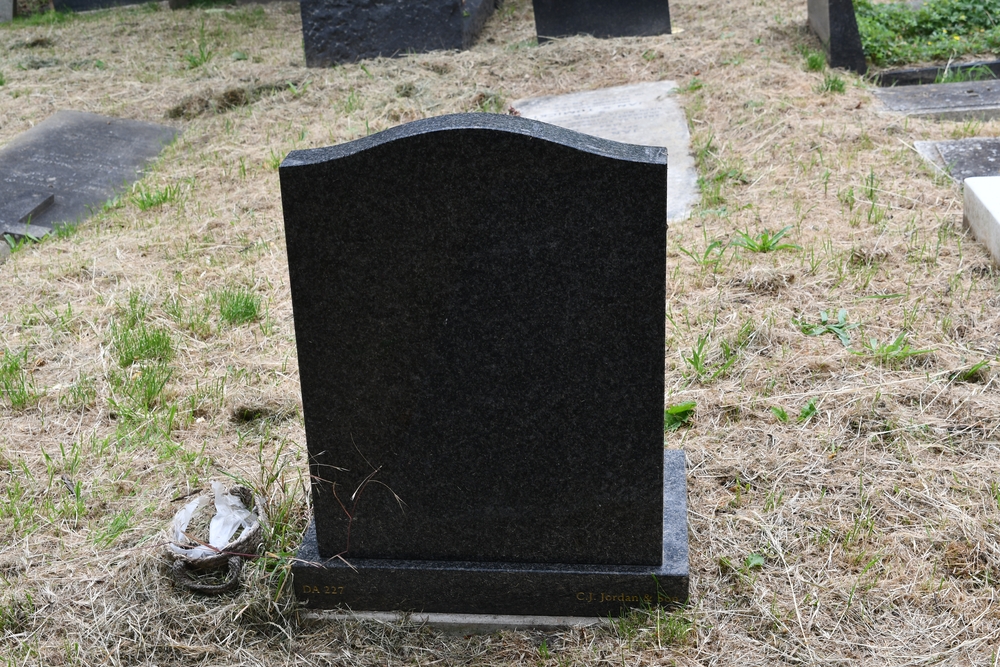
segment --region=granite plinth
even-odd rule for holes
[[[878,86],[885,87],[904,86],[928,84],[935,84],[940,77],[944,76],[948,73],[955,74],[967,73],[973,70],[981,71],[984,67],[992,72],[994,78],[1000,78],[1000,61],[980,61],[960,64],[950,64],[946,66],[887,70],[877,73],[874,78]]]
[[[875,89],[875,94],[889,110],[910,116],[954,120],[979,119],[987,120],[1000,117],[1000,81],[993,80],[935,84]]]
[[[310,525],[293,567],[295,594],[311,608],[369,609],[480,614],[508,614],[542,616],[616,616],[630,608],[661,604],[673,604],[687,600],[689,579],[687,544],[685,462],[682,450],[664,450],[663,523],[662,557],[659,566],[647,567],[574,564],[418,561],[371,559],[323,559],[318,551],[314,524]]]
[[[978,240],[987,247],[995,264],[1000,265],[1000,175],[989,177],[970,177],[964,181],[964,200],[963,221],[966,227],[970,229]]]
[[[585,34],[600,38],[669,34],[671,30],[668,0],[533,0],[536,31],[539,43],[554,38]]]
[[[424,52],[443,49],[464,49],[470,47],[495,7],[494,0],[301,0],[300,5],[307,67],[322,67],[381,56],[393,57],[413,52]]]
[[[141,177],[142,170],[178,134],[175,129],[150,123],[112,118],[84,112],[59,111],[29,130],[16,137],[0,150],[0,201],[6,202],[0,209],[0,219],[7,225],[21,225],[29,214],[31,224],[39,228],[33,236],[64,224],[75,223],[100,207],[124,187]],[[43,201],[52,196],[51,204],[41,209],[32,208],[29,201]]]
[[[829,65],[836,68],[844,68],[863,75],[867,70],[867,65],[853,4],[853,0],[808,0],[808,24],[820,40],[826,52]]]
[[[687,572],[664,564],[664,461],[662,436],[667,167],[663,148],[620,144],[524,118],[493,114],[460,114],[410,123],[341,146],[290,153],[279,169],[315,519],[315,557],[328,563],[324,568],[297,569],[297,585],[332,586],[332,579],[308,581],[322,571],[338,572],[339,555],[366,574],[349,585],[359,596],[341,603],[365,610],[423,607],[400,593],[427,585],[439,601],[422,611],[567,615],[526,592],[493,609],[474,590],[527,591],[526,584],[567,573],[562,595],[581,582],[627,583],[668,571],[680,577]],[[439,588],[450,580],[464,593],[457,597]],[[323,604],[309,588],[309,604]]]
[[[914,141],[914,147],[920,155],[959,182],[965,181],[967,178],[993,176],[1000,174],[1000,139],[992,138],[971,138],[962,140],[940,141]]]
[[[522,116],[610,140],[624,143],[666,147],[668,157],[668,221],[687,219],[700,196],[697,172],[690,150],[690,135],[686,117],[675,96],[676,83],[672,81],[659,81],[552,96],[523,99],[512,102],[511,106]]]

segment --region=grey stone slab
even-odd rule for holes
[[[322,67],[381,56],[393,57],[412,52],[424,52],[443,49],[465,49],[470,47],[495,7],[494,0],[300,0],[306,63],[310,67]]]
[[[808,0],[808,25],[820,40],[827,54],[828,63],[832,67],[844,68],[862,74],[867,71],[867,64],[861,41],[855,12],[852,0]]]
[[[0,0],[0,23],[11,22],[15,16],[17,8],[16,4],[16,0]]]
[[[964,199],[963,222],[973,233],[976,238],[987,247],[995,263],[1000,265],[1000,176],[991,176],[987,177],[969,177],[964,182]]]
[[[532,0],[538,41],[542,42],[549,38],[554,38],[585,34],[600,38],[661,35],[671,33],[671,26],[668,0]]]
[[[930,162],[960,182],[971,177],[992,176],[1000,174],[1000,139],[992,138],[972,138],[959,140],[930,142],[931,141],[918,141],[913,144],[918,153]]]
[[[613,141],[633,144],[666,147],[668,156],[668,221],[687,219],[700,197],[695,162],[690,149],[690,135],[686,117],[675,96],[676,83],[671,80],[608,88],[562,95],[522,99],[511,104],[522,116]]]
[[[667,169],[665,149],[616,143],[524,118],[494,114],[461,114],[413,122],[341,146],[290,153],[279,170],[316,528],[303,546],[295,569],[296,592],[312,607],[526,615],[603,615],[656,598],[685,599],[688,579],[683,453],[662,451]]]
[[[9,225],[21,224],[25,208],[21,198],[53,198],[52,203],[43,209],[30,211],[32,224],[47,230],[59,225],[74,223],[88,216],[125,187],[139,178],[143,168],[177,135],[177,130],[161,125],[72,111],[59,111],[0,148],[0,203],[0,220]],[[11,217],[19,212],[21,216],[16,221]]]
[[[1000,81],[994,80],[936,84],[913,86],[899,86],[891,88],[879,88],[874,91],[876,95],[889,110],[909,116],[954,120],[977,119],[987,120],[1000,117]]]

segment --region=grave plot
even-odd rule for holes
[[[945,120],[963,120],[972,119],[987,120],[1000,117],[1000,81],[992,80],[918,85],[875,89],[875,94],[889,110],[909,116],[931,118]]]
[[[664,149],[611,142],[524,118],[493,114],[459,114],[409,123],[348,144],[291,153],[279,168],[315,515],[294,569],[296,594],[314,608],[575,617],[616,615],[632,606],[686,601],[688,581],[684,453],[662,446],[667,169]]]
[[[676,83],[671,81],[660,81],[563,95],[523,99],[512,102],[511,107],[522,116],[609,140],[632,144],[666,147],[668,159],[668,220],[686,219],[699,198],[699,194],[695,164],[690,152],[690,136],[686,118],[675,97]]]
[[[142,169],[162,151],[163,147],[175,138],[177,130],[164,126],[73,111],[60,111],[14,139],[0,150],[0,234],[41,238],[60,226],[80,221],[130,183],[141,177]]]

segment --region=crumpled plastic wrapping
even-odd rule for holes
[[[187,546],[194,541],[184,535],[195,513],[210,502],[208,496],[201,496],[186,504],[174,517],[171,523],[170,534],[173,542],[167,546],[173,554],[192,560],[218,555],[227,545],[234,541],[233,537],[240,528],[249,529],[259,522],[257,515],[247,509],[240,498],[230,494],[222,483],[213,480],[212,485],[215,501],[216,513],[210,523],[208,545]]]

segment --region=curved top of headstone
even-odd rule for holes
[[[600,156],[632,162],[656,164],[667,164],[666,148],[621,143],[584,134],[539,121],[511,115],[484,113],[461,113],[419,120],[391,128],[363,138],[329,147],[291,151],[281,164],[281,168],[304,166],[350,156],[375,147],[405,138],[452,130],[489,130],[521,135],[562,145]]]

